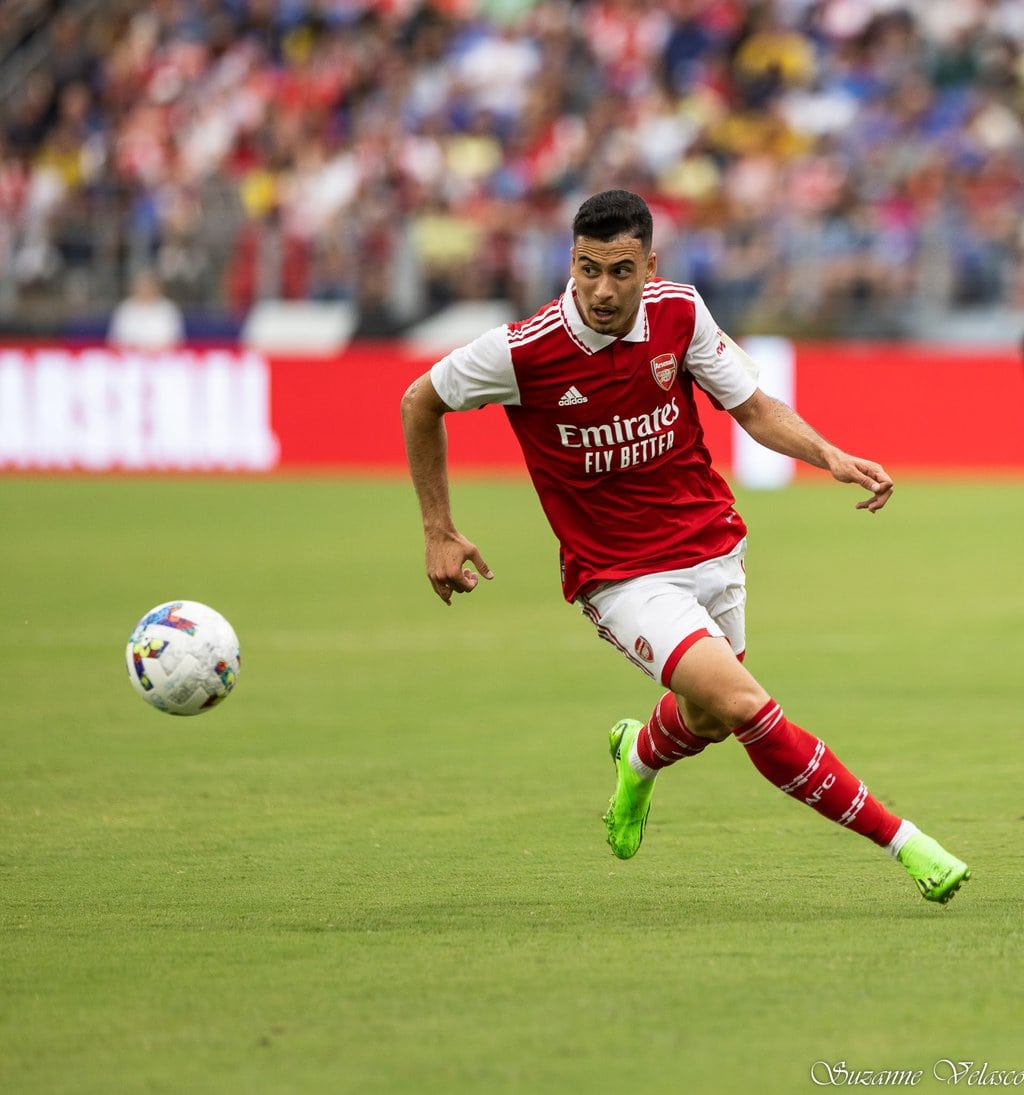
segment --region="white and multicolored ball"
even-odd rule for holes
[[[231,625],[220,613],[205,604],[188,600],[174,600],[157,606],[143,616],[132,632],[126,647],[126,662],[130,681],[135,690],[147,703],[168,714],[193,715],[205,712],[223,701],[235,687],[240,669],[240,652],[238,639]]]

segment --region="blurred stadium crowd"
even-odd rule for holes
[[[0,5],[0,327],[9,333],[71,333],[110,311],[140,267],[154,266],[196,335],[230,329],[258,299],[349,300],[357,306],[362,335],[392,334],[453,300],[502,298],[524,315],[560,291],[567,275],[570,217],[583,196],[614,185],[636,189],[655,207],[661,273],[698,285],[719,321],[737,333],[921,335],[965,308],[1014,312],[1024,308],[1024,5],[1018,0],[666,0],[425,0],[148,0],[4,0]]]

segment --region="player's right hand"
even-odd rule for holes
[[[476,545],[457,532],[435,538],[428,538],[426,556],[427,577],[434,591],[446,605],[451,605],[453,594],[471,592],[477,585],[481,575],[488,580],[493,579],[493,573],[483,559]],[[472,564],[475,570],[465,566],[467,562]]]

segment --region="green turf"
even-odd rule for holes
[[[867,1069],[925,1069],[919,1090],[940,1089],[929,1070],[942,1057],[1023,1070],[1024,951],[1020,691],[1024,483],[906,483],[879,516],[854,511],[855,492],[815,479],[784,492],[740,496],[751,530],[748,664],[797,721],[820,733],[890,807],[911,817],[971,863],[975,877],[947,909],[926,905],[900,869],[871,844],[830,825],[760,780],[735,743],[725,743],[662,778],[642,853],[626,864],[610,856],[600,819],[613,783],[605,732],[617,716],[647,716],[659,693],[559,599],[554,545],[525,482],[455,484],[457,517],[498,577],[448,610],[428,590],[412,490],[402,481],[13,478],[0,481],[0,1091],[32,1093],[703,1093],[816,1091],[808,1072],[817,1059]],[[212,603],[233,621],[244,648],[239,688],[223,707],[195,719],[174,719],[146,708],[127,683],[121,652],[133,623],[150,606],[178,595]]]

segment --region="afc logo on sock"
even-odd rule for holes
[[[823,796],[836,782],[836,776],[832,773],[828,773],[820,785],[812,793],[804,799],[805,803],[813,806],[820,801]]]

